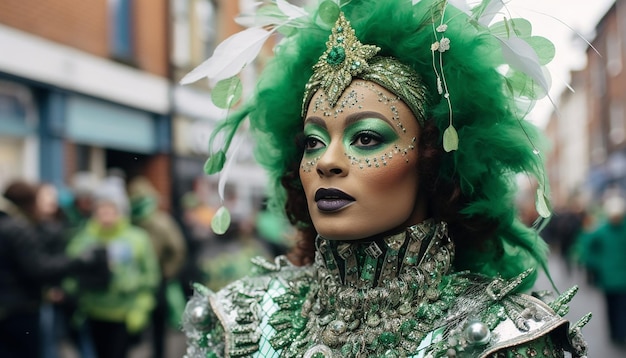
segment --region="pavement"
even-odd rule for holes
[[[182,358],[185,353],[186,345],[185,336],[181,331],[177,331],[173,329],[169,329],[167,333],[165,346],[166,350],[164,358]],[[146,337],[141,344],[133,348],[133,349],[130,353],[129,358],[152,358],[152,350],[150,345],[151,341],[151,337]]]
[[[589,350],[588,357],[593,358],[622,358],[626,357],[626,347],[618,347],[612,344],[609,337],[608,323],[605,303],[603,294],[593,286],[588,283],[585,271],[583,269],[575,267],[569,271],[561,257],[555,253],[551,255],[548,264],[550,273],[557,289],[562,292],[577,284],[580,290],[570,303],[570,311],[566,316],[573,325],[576,322],[584,315],[591,312],[593,316],[591,320],[582,330],[583,335],[587,342]],[[542,272],[539,277],[535,285],[534,290],[554,290],[545,273]]]
[[[183,333],[173,329],[169,329],[166,335],[166,344],[165,346],[166,350],[164,358],[182,358],[185,353],[186,345],[185,337]],[[142,341],[130,350],[129,358],[153,358],[151,344],[152,337],[146,334]],[[80,358],[80,354],[76,351],[75,347],[68,342],[64,341],[61,345],[59,354],[59,358]]]

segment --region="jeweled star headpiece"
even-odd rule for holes
[[[376,46],[362,44],[355,35],[355,31],[350,27],[350,23],[346,20],[344,14],[340,13],[339,17],[326,44],[327,49],[322,55],[317,63],[313,67],[314,73],[306,87],[305,98],[307,98],[310,91],[314,88],[320,88],[324,91],[331,106],[334,106],[345,89],[352,82],[352,78],[357,76],[368,69],[369,65],[367,61],[376,55],[381,49]]]
[[[393,93],[409,106],[421,125],[425,122],[425,113],[424,106],[426,99],[426,89],[422,82],[420,77],[413,69],[391,57],[375,56],[381,49],[376,46],[362,44],[356,36],[354,30],[341,12],[339,17],[326,44],[326,50],[313,67],[314,72],[305,87],[305,92],[303,97],[302,116],[306,114],[308,105],[315,92],[319,89],[323,90],[326,95],[330,105],[334,106],[341,95],[350,84],[354,78],[375,82]]]

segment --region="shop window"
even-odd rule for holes
[[[38,148],[39,142],[37,138],[38,121],[36,104],[30,88],[18,83],[0,80],[0,191],[11,180],[18,177],[33,179],[38,177]]]
[[[197,65],[211,56],[216,45],[217,25],[217,9],[214,0],[179,0],[171,3],[171,9],[173,16],[173,63],[180,68],[190,68]]]
[[[619,39],[620,35],[618,31],[614,31],[613,29],[609,29],[606,38],[606,49],[607,47],[606,56],[606,68],[609,75],[613,77],[618,75],[622,70],[622,53],[621,42]]]
[[[172,34],[173,42],[172,60],[174,64],[179,67],[189,67],[191,60],[191,43],[190,39],[189,2],[188,0],[181,1],[175,1],[171,2],[171,10],[173,18]]]
[[[75,162],[77,171],[90,171],[91,167],[90,168],[91,160],[91,147],[84,145],[78,144],[75,146],[76,164]]]
[[[621,39],[621,48],[626,49],[626,3],[622,2],[616,2],[617,12],[618,35]]]
[[[133,41],[133,18],[132,10],[133,0],[109,0],[109,25],[110,29],[109,36],[109,41],[111,56],[116,59],[123,61],[130,61],[134,58]]]
[[[216,43],[216,26],[217,26],[215,6],[212,0],[200,0],[196,2],[196,13],[198,24],[197,34],[201,49],[199,52],[202,57],[201,61],[209,57],[213,54]]]
[[[592,61],[591,70],[591,84],[593,96],[594,94],[596,98],[601,98],[605,95],[606,91],[606,71],[605,64],[602,60]]]
[[[0,134],[20,136],[26,136],[34,133],[37,125],[36,109],[32,94],[29,88],[16,83],[4,81],[0,81]]]
[[[613,144],[618,145],[622,143],[626,138],[626,132],[624,107],[621,102],[613,101],[610,106],[609,110],[609,123],[610,125],[609,136]]]
[[[596,127],[595,130],[590,131],[590,149],[591,147],[590,156],[590,160],[593,165],[599,165],[603,163],[606,159],[606,153],[604,137],[601,129]]]

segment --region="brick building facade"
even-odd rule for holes
[[[566,205],[569,197],[574,193],[581,190],[590,194],[590,199],[601,200],[603,193],[610,188],[618,188],[626,193],[626,4],[625,0],[616,0],[596,25],[595,37],[590,41],[594,48],[588,47],[586,52],[587,66],[583,69],[572,74],[572,84],[576,92],[564,92],[559,101],[559,114],[553,113],[547,131],[553,143],[553,150],[548,162],[555,203],[559,206]]]
[[[19,98],[29,97],[28,105],[34,114],[32,123],[25,126],[19,116],[23,109],[0,115],[12,118],[0,126],[0,136],[25,149],[11,153],[22,158],[13,160],[21,166],[16,168],[9,164],[2,165],[5,174],[0,181],[5,182],[13,177],[23,176],[32,179],[49,181],[62,187],[71,185],[72,175],[78,171],[91,171],[102,177],[110,167],[120,167],[129,175],[149,175],[167,200],[171,189],[169,156],[171,108],[169,90],[170,86],[169,0],[102,0],[86,1],[56,0],[43,2],[34,0],[5,0],[0,3],[0,37],[7,52],[0,61],[0,90],[4,102],[19,107]],[[140,139],[128,133],[129,129],[137,129]],[[7,123],[12,124],[14,130],[7,129]]]

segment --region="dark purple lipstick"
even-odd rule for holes
[[[317,206],[320,211],[328,212],[332,212],[337,211],[345,207],[355,201],[353,197],[340,190],[331,188],[327,189],[321,188],[316,191],[315,195],[315,199]]]

